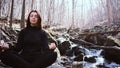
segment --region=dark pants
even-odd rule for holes
[[[6,52],[2,52],[0,55],[0,58],[3,63],[14,68],[44,68],[48,66],[49,66],[54,63],[57,57],[57,53],[55,52],[50,52],[43,54],[39,55],[36,57],[28,58],[30,59],[25,58],[22,56],[16,53],[9,51],[4,51]],[[35,59],[34,60],[34,61],[31,60]]]

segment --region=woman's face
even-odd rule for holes
[[[30,19],[31,26],[36,26],[37,25],[38,17],[37,13],[35,12],[31,12],[29,19]]]

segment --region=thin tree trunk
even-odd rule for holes
[[[25,20],[25,0],[23,0],[22,12],[21,19],[21,28],[24,28],[25,26],[25,22],[24,24]]]
[[[68,34],[73,27],[74,29],[74,11],[75,5],[74,0],[72,0],[72,22],[68,30],[67,31]]]
[[[72,0],[72,23],[71,27],[74,27],[74,11],[75,5],[74,0]]]
[[[9,24],[11,30],[12,28],[12,23],[13,11],[14,0],[12,0],[11,8],[10,19],[10,26]]]
[[[11,8],[10,9],[11,5],[9,4],[8,12],[7,17],[7,24],[9,24],[11,11],[10,12]]]
[[[108,17],[108,23],[107,24],[113,23],[112,22],[112,9],[111,0],[106,0],[107,13]]]
[[[51,15],[52,11],[52,5],[53,1],[51,0],[50,1],[48,9],[48,27],[50,27],[52,20],[52,13]]]
[[[94,14],[93,10],[93,6],[90,0],[89,2],[91,6],[90,5],[91,13],[91,20],[92,18],[91,23],[91,27],[95,26],[94,25],[94,20],[93,16],[94,18],[93,12]]]
[[[34,0],[32,0],[31,5],[31,10],[33,10]]]
[[[0,16],[1,18],[1,9],[2,5],[1,4],[2,4],[2,0],[0,0]]]

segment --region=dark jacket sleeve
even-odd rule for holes
[[[54,51],[49,49],[48,40],[47,34],[43,29],[42,32],[41,39],[42,49],[45,51]]]
[[[23,40],[24,34],[24,30],[21,30],[18,36],[17,42],[15,46],[10,46],[10,49],[15,50],[13,51],[20,52],[22,50],[23,46]]]

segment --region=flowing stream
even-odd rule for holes
[[[116,64],[115,62],[108,63],[103,57],[101,54],[102,50],[103,49],[96,50],[98,49],[87,49],[83,47],[79,46],[81,48],[84,50],[85,54],[83,58],[83,61],[77,62],[83,65],[81,67],[79,66],[74,68],[119,68],[120,68],[120,64]],[[91,62],[84,61],[86,56],[87,57],[89,58],[90,57],[94,57],[96,61],[95,63],[91,63]],[[75,46],[75,45],[76,44],[72,45]],[[71,67],[73,68],[75,67]]]
[[[79,48],[83,50],[84,54],[83,59],[83,61],[76,61],[72,60],[77,56],[73,55],[72,57],[68,57],[67,55],[67,61],[65,61],[61,60],[60,55],[60,53],[58,59],[57,60],[58,64],[52,64],[55,65],[47,68],[120,68],[120,64],[115,64],[117,63],[113,62],[110,63],[105,60],[101,54],[101,52],[104,50],[100,49],[88,49],[83,47],[79,45],[79,47]],[[92,57],[97,61],[95,62],[91,62],[85,61],[85,57],[90,58],[88,57]],[[59,39],[61,43],[62,42],[66,40],[69,40],[67,39],[66,39],[61,36]],[[78,46],[77,44],[71,43],[71,49],[76,46]],[[65,65],[61,63],[66,63],[66,65]]]

